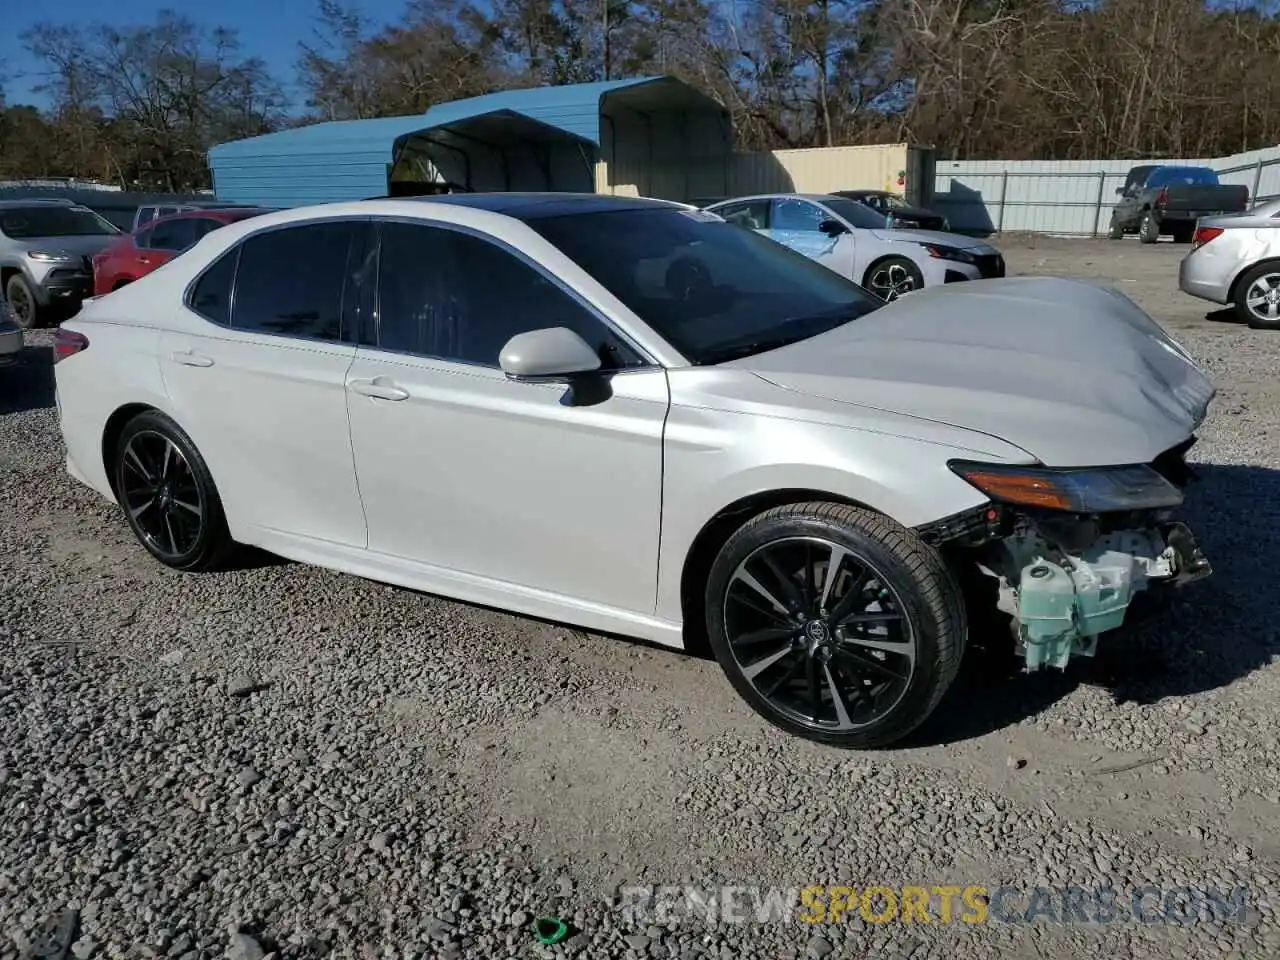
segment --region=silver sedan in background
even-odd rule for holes
[[[751,229],[812,258],[890,302],[906,292],[953,282],[1005,276],[1003,255],[993,246],[963,235],[941,232],[887,227],[886,218],[855,200],[821,194],[773,194],[742,197],[709,205],[706,209],[730,222]]]
[[[1256,329],[1280,329],[1280,197],[1241,213],[1204,218],[1198,222],[1191,252],[1180,262],[1179,288],[1189,295],[1215,303],[1233,305],[1240,318]]]

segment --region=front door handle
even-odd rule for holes
[[[172,359],[176,362],[185,365],[197,367],[211,367],[214,363],[213,359],[195,353],[190,351],[175,351],[172,355]]]
[[[141,264],[151,264],[151,258],[144,256],[139,256],[137,261]]]
[[[398,386],[387,377],[379,377],[369,380],[352,380],[349,385],[353,392],[361,395],[384,400],[401,401],[409,397],[408,391]]]

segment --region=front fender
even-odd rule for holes
[[[986,502],[982,494],[947,469],[947,460],[967,455],[960,447],[868,430],[732,412],[673,407],[668,420],[664,449],[664,484],[656,616],[675,622],[681,621],[681,577],[687,557],[703,528],[727,508],[743,500],[778,491],[813,491],[860,504],[910,527],[948,516]]]

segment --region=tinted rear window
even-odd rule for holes
[[[264,232],[244,240],[236,278],[232,326],[237,329],[326,340],[340,339],[344,284],[351,245],[357,234],[352,222],[338,221],[302,224]]]
[[[1183,184],[1190,185],[1216,185],[1219,181],[1216,173],[1212,170],[1207,168],[1185,167],[1170,167],[1154,170],[1147,182],[1148,187]]]

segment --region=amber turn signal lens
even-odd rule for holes
[[[961,476],[994,499],[1027,506],[1059,510],[1070,510],[1073,503],[1073,499],[1043,475],[1023,475],[1001,472],[986,472],[976,470],[962,472]]]

